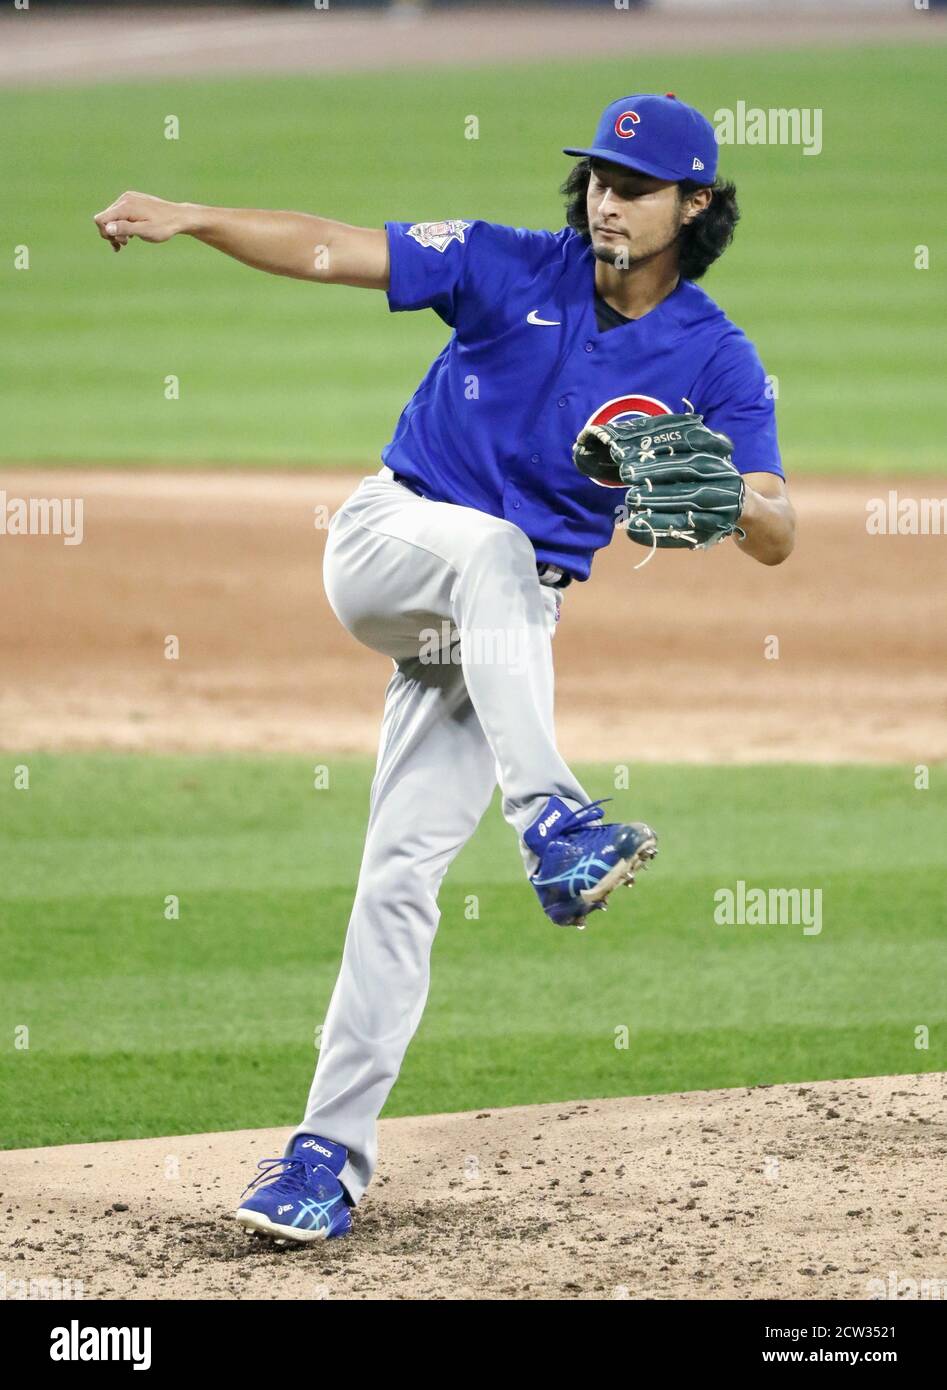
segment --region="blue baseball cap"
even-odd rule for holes
[[[584,148],[565,148],[563,153],[573,156],[585,156],[621,165],[659,179],[677,182],[691,180],[710,185],[716,176],[718,149],[714,128],[698,110],[678,100],[672,92],[664,95],[642,94],[621,98],[607,106],[600,118],[592,146]]]

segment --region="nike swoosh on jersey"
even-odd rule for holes
[[[527,323],[536,326],[560,326],[560,321],[552,321],[539,318],[537,310],[532,310],[527,316]]]

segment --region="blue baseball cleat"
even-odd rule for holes
[[[345,1235],[353,1228],[345,1191],[337,1178],[347,1159],[347,1149],[314,1135],[298,1135],[289,1157],[264,1159],[257,1166],[265,1171],[249,1184],[243,1195],[258,1188],[238,1209],[235,1219],[249,1231],[279,1241],[307,1242]],[[284,1170],[273,1178],[273,1170],[280,1167]]]
[[[601,799],[573,813],[559,797],[551,796],[537,820],[524,833],[524,841],[539,858],[539,865],[530,880],[547,915],[557,924],[583,927],[590,911],[605,909],[607,896],[620,884],[631,886],[637,871],[647,866],[657,853],[657,836],[645,823],[602,824]]]

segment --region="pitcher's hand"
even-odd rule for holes
[[[151,243],[162,243],[187,229],[187,204],[174,203],[149,195],[131,191],[124,193],[103,211],[93,216],[100,236],[111,244],[117,252],[134,236]]]

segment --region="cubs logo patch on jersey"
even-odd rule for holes
[[[413,224],[406,233],[413,238],[423,247],[430,247],[443,253],[448,245],[453,241],[464,244],[464,233],[469,227],[471,223],[458,219]]]
[[[638,394],[628,394],[612,398],[596,409],[589,417],[582,429],[597,424],[603,424],[649,416],[655,416],[672,413],[670,407],[656,397]],[[592,477],[590,481],[600,487],[613,488],[626,488],[627,484],[619,480],[611,482]]]

